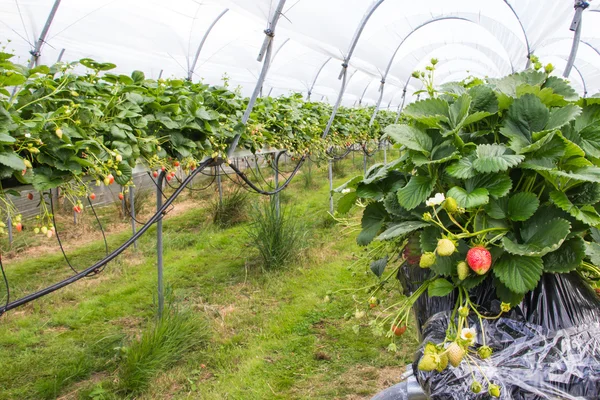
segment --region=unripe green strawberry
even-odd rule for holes
[[[455,342],[454,342],[448,347],[447,351],[448,359],[450,364],[454,367],[458,367],[462,361],[465,355],[465,350]]]
[[[407,244],[403,251],[403,256],[408,264],[412,266],[415,266],[419,264],[421,256],[420,239],[420,233],[417,232],[409,237]]]
[[[425,354],[421,359],[418,364],[418,368],[419,370],[427,372],[432,371],[436,369],[438,365],[436,358],[436,356],[431,354]]]
[[[437,246],[436,251],[439,256],[450,256],[456,251],[456,247],[454,243],[449,239],[440,239],[438,242]]]
[[[490,268],[492,263],[491,254],[485,247],[481,246],[470,248],[466,256],[466,260],[469,266],[475,273],[479,275],[483,275],[487,273]]]
[[[493,397],[498,398],[500,397],[500,388],[499,386],[494,384],[490,384],[488,388],[488,394]]]
[[[468,264],[464,261],[462,261],[458,263],[457,268],[457,272],[459,280],[463,281],[464,280],[468,277],[470,270]]]
[[[447,212],[451,214],[456,212],[458,210],[458,206],[457,202],[454,198],[450,197],[447,197],[443,204],[443,207]]]
[[[470,311],[468,306],[463,306],[458,309],[459,316],[463,317],[464,318],[468,317]]]
[[[486,359],[490,357],[492,355],[493,351],[489,346],[483,346],[478,349],[478,354],[481,359]]]
[[[427,252],[423,254],[422,255],[419,264],[420,268],[430,268],[436,261],[436,255],[432,252]]]
[[[481,384],[477,381],[474,381],[471,385],[471,391],[476,394],[477,394],[481,392],[483,388]]]
[[[445,353],[444,353],[437,356],[437,366],[436,370],[439,372],[443,372],[447,367],[449,362],[449,358],[447,354]]]

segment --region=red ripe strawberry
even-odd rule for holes
[[[598,297],[599,296],[600,298],[600,288],[595,288],[595,291]]]
[[[479,275],[483,275],[488,272],[491,266],[492,262],[491,254],[485,247],[481,246],[477,246],[470,249],[467,254],[466,260],[469,266],[475,273]]]
[[[91,193],[89,197],[91,201],[92,200],[95,200],[96,198],[96,197],[95,193]]]
[[[166,179],[168,180],[166,181],[171,181],[172,179],[172,175],[167,175]]]
[[[28,197],[29,200],[33,200],[34,196],[33,193],[28,193],[27,197]]]
[[[392,325],[392,330],[395,336],[402,336],[405,332],[407,328],[406,325],[396,326],[397,325]]]
[[[157,178],[159,174],[158,171],[153,171],[153,177],[156,178]]]
[[[180,166],[180,162],[178,161],[176,161],[172,164],[176,167],[179,167]]]
[[[113,184],[114,182],[114,176],[112,174],[108,174],[106,178],[108,179],[109,183],[109,184]]]
[[[81,208],[77,205],[73,207],[73,209],[76,213],[80,213],[81,212]]]
[[[163,165],[161,168],[162,171],[165,171],[166,169],[165,165],[164,167]]]
[[[124,200],[124,196],[123,193],[119,193],[118,197],[120,201]]]
[[[17,231],[20,232],[22,231],[23,227],[22,222],[21,224],[20,222],[15,225]]]

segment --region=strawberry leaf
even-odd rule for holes
[[[457,202],[459,206],[468,209],[478,207],[487,204],[489,201],[489,193],[487,189],[482,188],[478,188],[468,192],[464,189],[459,187],[454,187],[447,192],[447,196],[454,198]]]
[[[564,192],[554,191],[550,193],[550,199],[556,206],[565,211],[578,220],[588,225],[593,226],[600,225],[600,216],[593,206],[587,205],[579,207],[576,206],[572,203]]]
[[[385,231],[377,237],[377,240],[389,240],[423,228],[431,225],[425,222],[419,221],[407,221],[393,224]]]
[[[387,256],[383,258],[372,262],[371,261],[370,267],[371,271],[379,278],[382,276],[388,263],[388,258]]]
[[[523,294],[535,288],[541,277],[543,272],[543,265],[541,257],[529,257],[505,253],[493,266],[494,275],[511,291],[518,294]]]
[[[534,215],[540,204],[539,200],[535,194],[527,192],[519,192],[510,198],[507,206],[508,216],[511,221],[526,221]]]
[[[535,223],[530,223],[521,230],[521,236],[524,243],[517,243],[507,237],[503,237],[502,242],[505,249],[508,253],[515,255],[540,257],[558,249],[563,243],[570,232],[571,225],[568,221],[561,218],[550,219],[539,224]]]
[[[505,171],[520,164],[525,158],[523,155],[507,154],[508,150],[505,146],[496,144],[487,144],[477,146],[477,158],[473,161],[473,166],[478,172],[487,173]]]
[[[435,184],[435,180],[427,176],[413,176],[406,186],[398,191],[398,201],[400,205],[410,211],[411,210],[417,207],[427,199],[434,189]]]
[[[544,271],[552,273],[567,273],[576,269],[582,262],[585,256],[585,247],[583,239],[579,237],[575,237],[565,242],[559,249],[546,255],[543,257]]]
[[[381,203],[370,203],[365,209],[361,222],[362,230],[357,239],[357,243],[362,246],[366,246],[375,238],[382,227],[387,216],[387,212]]]
[[[385,136],[391,138],[394,142],[402,145],[409,149],[424,153],[424,154],[429,155],[432,149],[432,140],[428,134],[422,130],[409,125],[390,125],[385,130]]]
[[[428,297],[444,297],[450,294],[454,289],[454,285],[446,279],[440,278],[430,283],[428,287]]]

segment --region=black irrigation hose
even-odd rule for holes
[[[10,301],[10,288],[8,279],[2,262],[1,257],[0,258],[0,269],[2,274],[6,289],[6,301],[5,308],[9,305]]]
[[[343,154],[339,155],[334,155],[332,151],[327,151],[326,153],[333,161],[337,161],[345,158],[352,150],[352,146],[348,146],[346,150]],[[333,149],[334,148],[330,149],[333,150]]]
[[[8,303],[3,307],[0,308],[0,315],[4,314],[5,312],[23,305],[49,294],[78,281],[83,278],[93,273],[117,257],[142,236],[153,224],[163,217],[164,213],[172,204],[185,188],[193,179],[196,175],[214,161],[212,158],[202,163],[196,171],[188,176],[181,187],[178,188],[166,201],[163,205],[149,220],[141,229],[118,248],[101,260],[84,270],[64,280],[39,291]]]
[[[109,248],[105,232],[102,224],[90,198],[88,195],[87,199],[93,214],[94,214],[95,218],[98,223],[100,230],[102,234],[105,247],[106,256],[110,255],[109,254]],[[106,266],[105,264],[99,272],[102,272]]]
[[[269,192],[263,190],[259,188],[245,176],[245,174],[239,170],[236,166],[231,164],[229,165],[240,178],[251,188],[257,193],[264,195],[274,195],[279,193],[285,189],[291,182],[294,177],[300,169],[306,158],[304,155],[300,160],[290,176],[284,183],[273,191]]]
[[[67,256],[62,243],[58,230],[57,224],[55,219],[55,215],[53,197],[51,191],[49,196],[50,200],[50,203],[52,222],[55,229],[55,234],[60,248],[63,256],[67,264],[72,271],[77,274],[78,272],[72,265],[68,257]],[[43,198],[43,193],[42,196]]]

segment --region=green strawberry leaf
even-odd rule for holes
[[[338,200],[337,209],[338,213],[342,214],[347,214],[355,203],[358,197],[356,192],[352,191],[354,192],[347,193]]]
[[[370,263],[370,268],[373,273],[379,278],[382,276],[387,266],[388,262],[388,258],[387,256],[383,258]]]
[[[412,119],[422,123],[430,127],[441,127],[439,122],[444,122],[449,123],[449,106],[446,101],[438,98],[434,98],[415,102],[409,105],[403,110],[403,114],[410,119]]]
[[[386,128],[384,137],[389,137],[396,143],[403,145],[409,149],[424,153],[424,154],[429,155],[432,149],[432,139],[427,133],[420,129],[409,125],[402,124],[400,125],[391,125]]]
[[[495,278],[493,284],[496,289],[496,294],[501,301],[505,303],[509,304],[513,307],[517,306],[523,301],[525,293],[516,293],[512,291],[497,278]]]
[[[445,171],[451,176],[458,179],[468,179],[473,177],[477,175],[477,170],[474,168],[473,163],[477,157],[474,155],[470,155],[470,156],[462,158],[456,162],[450,165]]]
[[[511,144],[511,148],[516,151],[533,143],[533,133],[543,131],[547,125],[550,118],[550,113],[548,109],[542,102],[539,97],[533,94],[526,94],[514,100],[508,111],[503,127],[500,129],[500,133],[509,139]]]
[[[525,158],[523,155],[507,154],[508,150],[505,146],[496,144],[484,145],[486,144],[477,146],[477,159],[474,159],[473,166],[477,171],[485,173],[505,171],[520,164]]]
[[[578,268],[585,256],[585,242],[579,237],[575,237],[568,240],[557,250],[548,254],[543,257],[544,271],[551,273],[567,273]]]
[[[387,213],[382,203],[371,203],[366,207],[362,217],[361,226],[362,226],[362,230],[357,239],[357,243],[362,246],[368,245],[377,235],[383,226],[387,217]]]
[[[410,211],[411,210],[417,207],[427,199],[433,191],[435,184],[435,180],[427,176],[412,176],[412,177],[407,185],[398,191],[398,201],[400,205]]]
[[[396,223],[390,225],[384,232],[377,237],[377,240],[388,240],[399,237],[420,229],[430,226],[430,224],[422,221],[408,221],[404,222]]]
[[[519,192],[512,196],[509,201],[507,206],[508,216],[511,221],[526,221],[534,215],[540,204],[539,200],[535,194],[527,192]]]
[[[454,285],[446,279],[440,278],[429,284],[428,289],[428,297],[444,297],[450,294],[454,289]]]
[[[535,289],[543,273],[543,265],[541,257],[529,257],[505,253],[494,263],[493,270],[495,276],[511,291],[517,294],[523,294]]]
[[[550,112],[550,117],[546,125],[545,130],[550,130],[557,129],[561,128],[577,118],[577,117],[581,115],[582,109],[576,105],[570,104],[563,107],[555,108]]]
[[[454,187],[447,192],[447,197],[451,197],[455,199],[460,207],[467,209],[475,208],[487,204],[489,201],[489,193],[487,189],[482,188],[478,188],[468,192],[464,189],[459,187]]]
[[[521,236],[524,243],[517,243],[507,237],[502,237],[502,242],[505,249],[508,253],[515,255],[540,257],[558,249],[563,243],[570,232],[571,225],[568,221],[561,218],[554,218],[556,219],[547,220],[539,224],[534,223],[530,223],[521,230]]]
[[[594,242],[588,243],[586,241],[585,246],[585,253],[586,255],[594,265],[600,265],[600,244]]]
[[[508,175],[504,174],[480,174],[467,180],[465,184],[466,189],[470,192],[478,188],[483,188],[487,190],[490,196],[494,198],[501,198],[508,194],[512,186],[512,181]]]
[[[593,206],[587,205],[579,207],[575,206],[569,199],[565,193],[557,191],[550,192],[550,200],[559,208],[565,211],[578,220],[590,226],[596,226],[600,225],[600,216]]]

